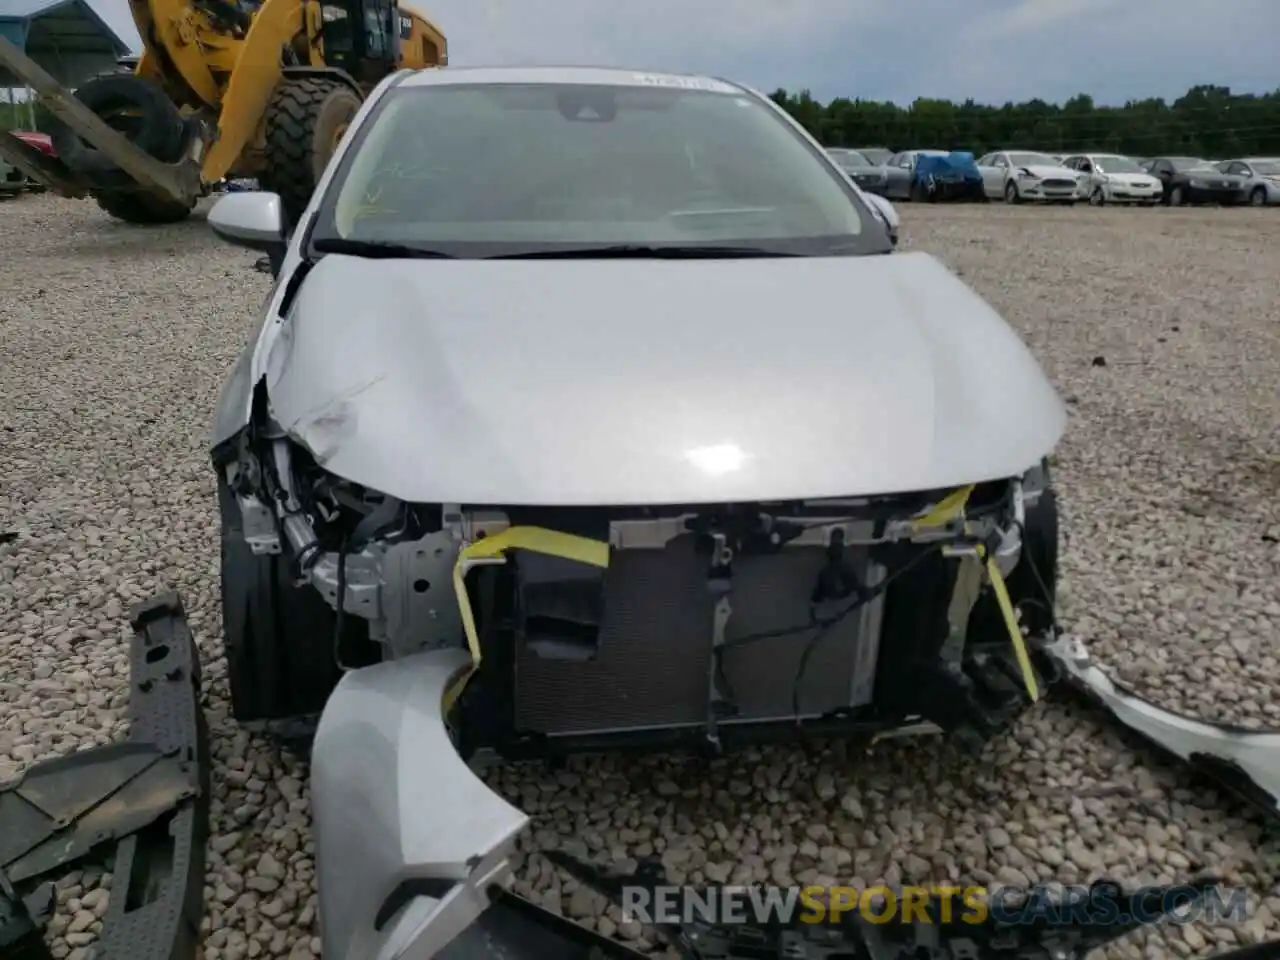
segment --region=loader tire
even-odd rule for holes
[[[233,717],[241,724],[269,728],[272,721],[304,720],[319,714],[342,674],[334,650],[335,612],[311,586],[295,587],[292,581],[294,558],[287,549],[279,555],[255,555],[244,540],[241,513],[226,482],[219,480],[218,493],[221,522],[221,581],[224,640]],[[367,645],[367,622],[351,615],[344,618],[343,648]]]
[[[188,218],[195,205],[195,200],[184,204],[165,197],[159,197],[148,193],[111,191],[107,192],[95,192],[93,196],[99,207],[113,217],[131,224],[144,225],[156,225],[176,223]]]
[[[180,159],[186,142],[187,127],[177,108],[160,86],[145,78],[118,69],[95,77],[80,86],[76,92],[77,98],[110,126],[122,133],[137,147],[161,162],[172,163]],[[60,122],[52,131],[53,146],[59,158],[66,166],[96,186],[107,188],[126,187],[134,183],[133,178],[106,155]]]
[[[264,190],[277,193],[281,198],[286,218],[290,226],[297,223],[310,200],[315,188],[344,133],[362,104],[360,96],[343,82],[329,78],[307,77],[284,82],[277,90],[266,111],[265,120],[267,168],[258,179]]]

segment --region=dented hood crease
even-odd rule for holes
[[[509,504],[594,504],[683,503],[852,496],[936,488],[1018,474],[1052,449],[1065,425],[1064,407],[1023,343],[987,304],[930,255],[909,252],[890,256],[693,261],[396,261],[327,255],[310,271],[268,353],[265,370],[272,414],[328,471],[410,501]]]

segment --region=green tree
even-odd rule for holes
[[[978,154],[1009,147],[1067,152],[1088,150],[1117,151],[1139,156],[1192,155],[1222,158],[1237,156],[1280,156],[1280,90],[1266,94],[1237,94],[1222,86],[1198,85],[1170,104],[1159,98],[1131,101],[1119,107],[1099,106],[1089,94],[1081,93],[1060,106],[1037,99],[995,106],[921,98],[904,108],[891,103],[841,97],[823,105],[806,90],[794,93],[780,88],[770,96],[827,146],[882,146],[894,149],[929,148],[970,150]]]

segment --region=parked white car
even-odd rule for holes
[[[1237,175],[1247,179],[1243,189],[1243,196],[1250,205],[1257,206],[1280,204],[1280,158],[1245,158],[1220,162],[1217,167],[1225,173]]]
[[[1149,206],[1157,205],[1161,200],[1163,192],[1162,182],[1144,170],[1138,161],[1126,156],[1100,153],[1070,156],[1064,160],[1064,166],[1085,177],[1085,193],[1091,205],[1100,206],[1110,203],[1134,203]]]
[[[1046,154],[1026,151],[1003,151],[989,154],[979,159],[977,165],[982,175],[986,192],[989,197],[1001,197],[1007,202],[1039,201],[1071,204],[1085,197],[1080,176]]]

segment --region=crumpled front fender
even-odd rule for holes
[[[341,960],[424,960],[434,956],[489,906],[491,886],[509,881],[516,838],[527,827],[528,817],[489,789],[457,754],[444,723],[441,705],[446,686],[470,662],[466,651],[450,649],[429,652],[346,673],[326,705],[314,741],[311,768],[312,806],[324,957]]]

